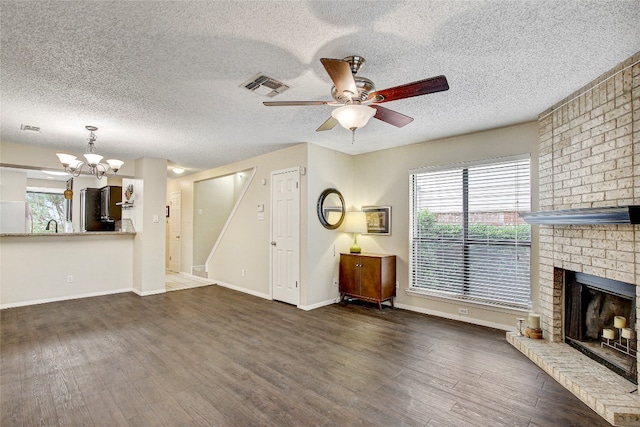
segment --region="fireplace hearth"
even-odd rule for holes
[[[571,346],[637,385],[637,341],[634,333],[636,321],[635,294],[635,285],[581,273],[565,271],[564,341]],[[626,329],[620,328],[622,321]],[[628,328],[632,331],[630,337]]]

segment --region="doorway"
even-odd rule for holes
[[[271,286],[273,299],[298,306],[300,302],[300,209],[299,167],[271,173],[271,264]]]

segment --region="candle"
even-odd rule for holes
[[[611,339],[615,339],[615,331],[612,329],[603,329],[602,335],[604,338]]]
[[[626,318],[625,318],[622,316],[615,316],[614,319],[614,327],[617,328],[625,328],[626,326]]]
[[[630,328],[623,328],[621,332],[621,336],[624,338],[629,339],[631,339],[632,331]]]
[[[528,323],[530,328],[533,329],[540,329],[540,315],[535,313],[530,313],[528,317]]]

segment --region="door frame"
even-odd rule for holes
[[[301,215],[301,197],[300,199],[301,190],[300,167],[297,166],[270,172],[270,180],[269,184],[270,190],[270,236],[268,244],[270,245],[269,252],[269,295],[271,300],[274,300],[273,295],[273,288],[274,258],[273,256],[274,252],[271,244],[274,240],[274,207],[273,198],[274,200],[273,187],[274,175],[292,172],[297,172],[298,192],[298,214],[299,218],[298,225],[297,247],[298,277],[297,276],[298,285],[297,289],[298,295],[298,302],[296,306],[299,309],[301,305],[301,290],[302,286],[301,279],[301,238],[302,222],[300,217]]]
[[[169,227],[169,234],[168,238],[169,240],[168,244],[169,248],[169,265],[167,266],[167,270],[179,273],[181,271],[182,251],[182,213],[181,190],[170,192],[169,201]],[[177,261],[173,261],[172,244],[173,231],[172,222],[176,211],[173,206],[173,197],[177,195],[180,200],[180,206],[178,210],[180,212],[179,231],[180,235],[178,243],[179,245],[179,253],[177,259]],[[171,268],[172,266],[172,260],[175,266],[177,263],[177,271]]]

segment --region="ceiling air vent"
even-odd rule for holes
[[[289,86],[273,78],[267,76],[261,73],[259,73],[254,76],[242,84],[241,87],[261,95],[269,97],[273,97],[289,89]]]
[[[26,131],[40,132],[40,127],[28,125],[22,124],[21,126],[21,130]]]

